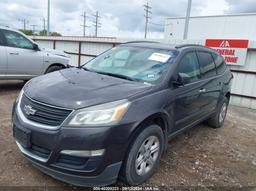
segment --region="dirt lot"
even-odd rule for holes
[[[228,112],[224,127],[220,129],[213,129],[203,124],[190,130],[184,134],[179,136],[170,142],[168,151],[163,157],[157,171],[151,179],[142,186],[151,186],[160,190],[169,188],[181,190],[190,188],[200,190],[224,190],[254,190],[256,187],[256,111],[231,106]],[[0,81],[0,190],[5,190],[21,189],[26,190],[31,189],[40,190],[55,190],[61,188],[61,190],[80,190],[81,188],[72,187],[58,181],[42,173],[33,167],[22,155],[18,150],[12,137],[11,126],[11,112],[12,104],[23,84],[23,81]],[[115,186],[122,186],[123,184],[119,182]]]

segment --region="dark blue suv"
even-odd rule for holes
[[[167,144],[170,139],[188,129],[204,121],[214,128],[222,127],[226,114],[230,97],[231,82],[233,77],[221,55],[209,48],[197,45],[189,45],[173,46],[166,44],[151,42],[132,42],[122,44],[107,51],[80,67],[65,69],[32,79],[25,85],[14,104],[13,111],[13,134],[20,151],[37,167],[42,171],[57,179],[79,186],[101,186],[115,183],[118,177],[130,185],[139,185],[148,179],[156,169],[163,151],[167,148]]]

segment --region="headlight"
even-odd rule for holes
[[[82,109],[76,111],[70,116],[70,120],[68,120],[68,126],[80,126],[89,125],[94,126],[105,125],[116,124],[122,117],[127,110],[130,104],[131,103],[127,100],[119,100],[121,101],[117,101],[99,105]]]

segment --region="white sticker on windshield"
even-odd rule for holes
[[[155,78],[155,74],[148,74],[147,77],[150,78]]]
[[[160,62],[165,63],[171,56],[167,54],[158,53],[154,53],[147,59],[150,60]]]

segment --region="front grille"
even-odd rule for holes
[[[72,110],[63,109],[52,106],[45,105],[34,101],[30,99],[24,94],[21,100],[20,107],[22,111],[26,118],[32,121],[40,123],[46,125],[54,126],[58,126],[62,124],[62,123],[67,117],[71,112]],[[29,111],[28,109],[29,107]]]

